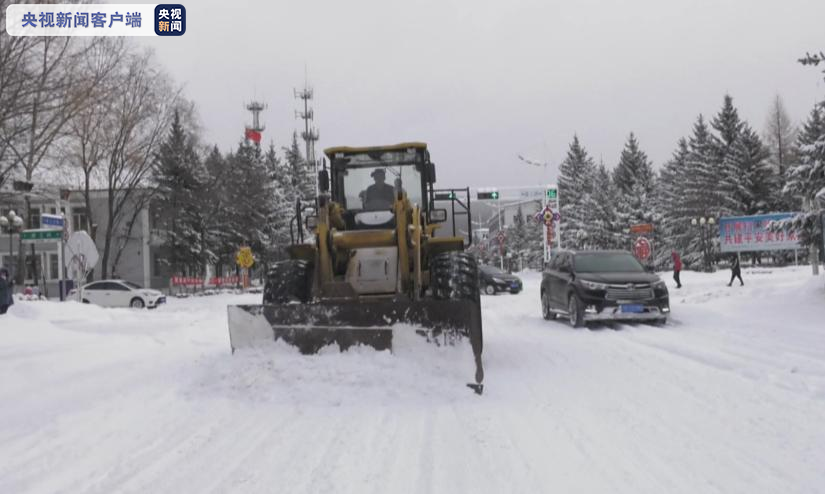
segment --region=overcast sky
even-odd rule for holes
[[[825,98],[825,84],[819,71],[795,62],[807,51],[825,50],[825,0],[745,1],[711,0],[565,1],[539,0],[477,1],[441,0],[253,1],[197,0],[183,3],[187,10],[187,33],[181,38],[150,39],[160,60],[197,105],[206,140],[226,150],[236,146],[250,117],[243,104],[254,98],[266,102],[264,142],[284,146],[300,123],[293,116],[300,103],[293,98],[293,88],[303,86],[305,67],[315,92],[314,111],[321,138],[317,151],[333,145],[372,145],[414,140],[426,141],[438,166],[439,186],[530,185],[548,181],[549,176],[518,161],[517,153],[558,165],[575,132],[594,158],[614,167],[628,133],[633,131],[657,168],[669,158],[679,138],[688,135],[697,114],[715,115],[728,91],[743,116],[761,133],[772,97],[780,93],[793,120],[802,120],[816,101]]]

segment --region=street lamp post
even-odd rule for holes
[[[0,216],[0,226],[9,233],[9,247],[10,263],[13,263],[13,272],[9,274],[13,279],[16,274],[16,263],[14,262],[13,241],[13,233],[22,231],[23,225],[23,218],[19,216],[12,210],[6,216]]]
[[[700,217],[691,219],[691,225],[700,227],[700,239],[702,247],[703,263],[706,271],[711,271],[710,252],[709,244],[710,242],[710,232],[715,225],[715,219],[712,217]]]

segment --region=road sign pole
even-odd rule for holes
[[[500,202],[497,201],[497,211],[498,221],[499,233],[503,233],[502,227],[501,216]],[[504,250],[504,243],[502,240],[500,243],[500,269],[504,271],[504,264],[503,260]]]
[[[559,219],[557,227],[555,231],[556,238],[557,242],[557,248],[561,251],[561,237],[562,235],[561,220]],[[557,188],[556,198],[559,214],[562,214],[561,208],[560,187]]]
[[[63,256],[63,249],[64,245],[63,236],[63,230],[61,230],[61,236],[60,243],[57,250],[58,262],[58,273],[51,273],[50,276],[52,277],[56,276],[58,278],[58,282],[59,300],[62,301],[64,300],[64,292],[62,276]],[[49,263],[50,268],[51,270],[51,263]]]
[[[549,260],[549,252],[550,248],[548,244],[547,228],[545,227],[543,230],[542,246],[543,254],[543,268],[545,264],[546,265]],[[546,210],[548,203],[546,192],[543,197],[542,206],[542,210]]]

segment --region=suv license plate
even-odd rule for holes
[[[628,304],[624,305],[621,305],[621,312],[626,313],[642,313],[644,310],[644,306],[640,304]]]

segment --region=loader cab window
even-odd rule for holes
[[[405,192],[410,202],[424,207],[421,174],[414,165],[388,165],[382,166],[348,167],[344,173],[343,182],[346,201],[345,208],[349,210],[376,211],[386,211],[392,208],[396,192],[399,188]]]

